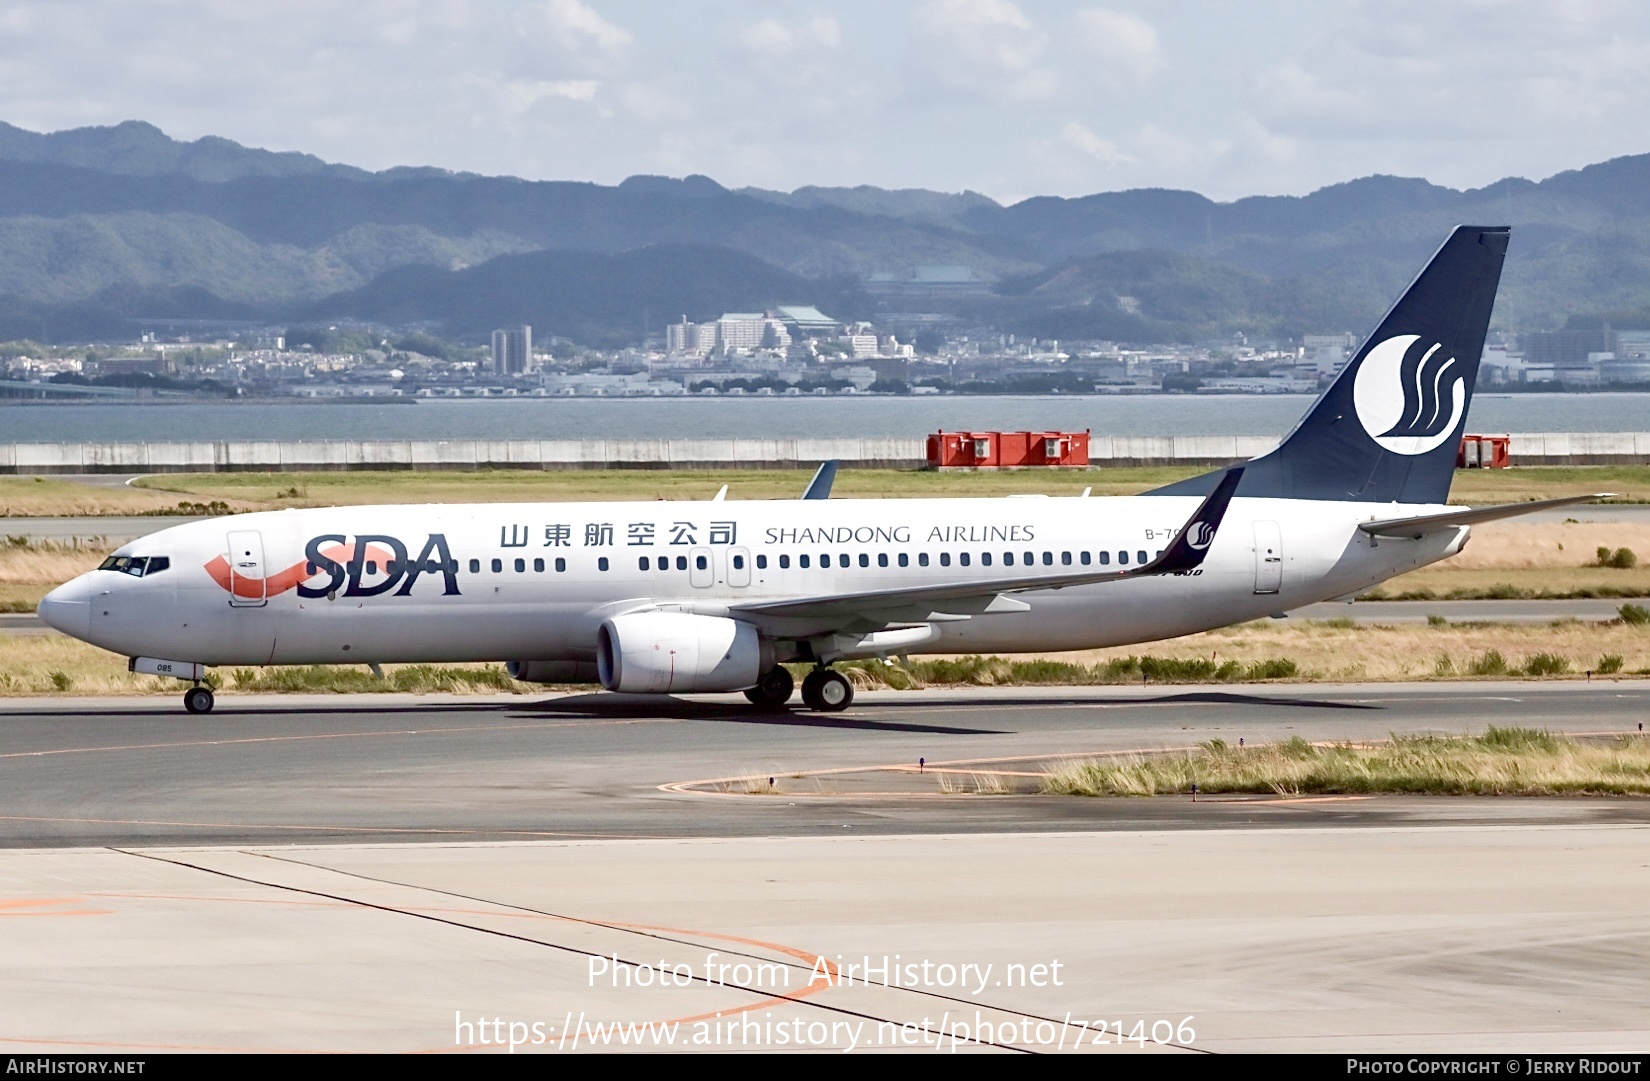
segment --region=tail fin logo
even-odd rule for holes
[[[1419,335],[1398,335],[1380,342],[1365,354],[1354,381],[1353,398],[1359,421],[1374,442],[1389,452],[1405,455],[1420,455],[1439,447],[1454,434],[1466,410],[1465,367],[1439,343],[1425,344]]]
[[[1187,531],[1186,542],[1193,550],[1201,551],[1207,548],[1212,542],[1216,533],[1215,526],[1205,521],[1198,521]]]

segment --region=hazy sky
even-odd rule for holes
[[[0,119],[37,131],[142,118],[183,139],[210,134],[372,168],[411,163],[539,178],[614,182],[634,173],[707,174],[729,186],[871,185],[981,191],[1003,200],[1148,186],[1191,188],[1221,199],[1260,193],[1298,193],[1372,172],[1419,176],[1459,188],[1510,175],[1535,177],[1650,148],[1650,5],[1633,0],[1253,0],[1249,2],[1017,0],[815,0],[281,0],[11,0],[0,8]]]

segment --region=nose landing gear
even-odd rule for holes
[[[828,668],[816,667],[804,678],[802,686],[803,701],[811,709],[822,712],[839,712],[848,708],[853,701],[854,691],[852,683],[841,673]]]
[[[207,685],[195,685],[187,690],[183,697],[184,707],[189,714],[201,714],[211,712],[215,704],[213,692]]]

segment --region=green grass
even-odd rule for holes
[[[1346,743],[1324,746],[1297,739],[1238,748],[1216,739],[1193,751],[1073,763],[1058,770],[1043,784],[1048,793],[1099,796],[1141,796],[1190,793],[1194,783],[1201,794],[1240,793],[1306,795],[1395,793],[1441,795],[1650,795],[1650,740],[1628,737],[1584,742],[1542,730],[1491,727],[1481,736],[1394,736],[1385,743],[1363,746]]]
[[[480,502],[687,499],[709,499],[723,483],[730,486],[729,498],[795,498],[807,480],[806,469],[755,469],[741,470],[561,470],[387,471],[160,474],[138,479],[133,488],[184,495],[195,501],[225,500],[269,507],[343,505],[361,503]],[[1207,471],[1204,466],[1137,467],[981,472],[843,468],[833,490],[838,498],[927,498],[1026,494],[1075,495],[1088,486],[1098,495],[1129,495]],[[1615,491],[1622,501],[1650,501],[1650,466],[1528,467],[1501,471],[1457,471],[1450,502],[1468,504],[1511,502],[1592,491]]]
[[[270,508],[424,502],[508,502],[709,499],[726,483],[731,499],[788,499],[798,497],[810,474],[804,469],[642,470],[491,470],[467,471],[353,471],[347,472],[158,474],[137,479],[132,487],[184,496],[191,502],[224,501]],[[839,473],[832,494],[837,498],[943,498],[1021,494],[1077,495],[1088,486],[1098,495],[1129,495],[1203,471],[1192,467],[1141,467],[1137,468],[970,473],[846,468]]]
[[[972,656],[913,660],[907,665],[888,665],[878,661],[853,661],[837,665],[860,687],[868,689],[916,689],[939,686],[1079,686],[1138,683],[1231,683],[1288,680],[1300,675],[1299,665],[1289,658],[1270,658],[1244,664],[1234,660],[1219,662],[1203,658],[1170,658],[1150,656],[1127,656],[1092,665],[1047,659],[1013,660],[998,656]],[[800,679],[808,670],[808,665],[792,665],[792,672]]]

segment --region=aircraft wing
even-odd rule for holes
[[[775,617],[795,619],[850,620],[873,624],[935,621],[981,613],[1023,610],[1028,606],[1007,596],[1014,593],[1098,584],[1156,575],[1186,573],[1199,567],[1209,549],[1244,470],[1231,468],[1156,560],[1126,569],[980,578],[966,581],[787,599],[756,601],[728,606],[729,615],[747,618]]]
[[[839,459],[823,461],[800,498],[804,500],[829,500],[839,465]]]
[[[1481,508],[1469,508],[1413,517],[1370,521],[1359,524],[1359,529],[1375,537],[1398,539],[1418,539],[1429,534],[1461,526],[1513,517],[1538,511],[1611,497],[1609,493],[1596,493],[1536,501],[1499,505]]]

